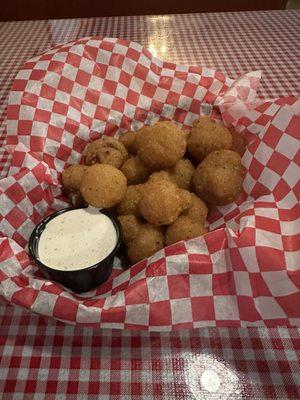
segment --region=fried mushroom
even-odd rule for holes
[[[119,169],[127,158],[129,156],[125,146],[118,140],[111,137],[103,136],[101,139],[93,141],[87,146],[86,153],[85,163],[88,165],[92,165],[98,163],[111,165]]]
[[[138,154],[140,158],[150,169],[157,170],[172,167],[185,153],[187,144],[186,137],[180,129],[174,124],[168,121],[161,121],[149,127],[144,127],[142,134],[138,135],[137,146]]]
[[[204,225],[205,222],[208,214],[208,209],[205,203],[197,196],[193,193],[191,193],[191,202],[190,207],[189,207],[184,211],[182,215],[184,215],[195,221],[199,222]]]
[[[140,216],[139,209],[139,202],[142,190],[143,190],[143,185],[129,185],[126,190],[125,196],[124,197],[122,201],[118,204],[117,209],[118,214],[123,215],[131,214],[136,216]]]
[[[82,165],[71,165],[63,171],[62,176],[62,183],[63,189],[67,192],[79,192],[82,179],[83,175],[87,171],[89,167]]]
[[[196,159],[201,162],[207,155],[213,151],[223,149],[230,149],[232,145],[232,136],[230,132],[224,125],[218,124],[213,120],[206,116],[204,116],[194,121],[193,125],[188,141],[188,145],[187,145],[189,153]]]
[[[123,233],[123,239],[125,243],[127,245],[134,239],[142,225],[140,221],[137,219],[135,215],[121,215],[117,217],[119,218],[118,219],[121,224]]]
[[[155,227],[149,224],[145,224],[141,226],[137,234],[132,241],[128,244],[128,256],[131,262],[134,264],[142,260],[151,256],[164,247],[164,237],[162,233]]]
[[[241,158],[239,154],[230,150],[219,150],[213,152],[208,155],[196,169],[193,176],[193,187],[196,194],[202,199],[209,204],[216,205],[224,205],[234,201],[238,196],[242,190],[243,176],[243,168],[241,162]]]
[[[176,162],[176,163],[169,171],[170,173],[174,178],[178,187],[184,189],[189,190],[192,177],[195,169],[193,165],[190,160],[186,159],[181,159]]]
[[[188,240],[202,235],[207,232],[202,223],[192,220],[186,216],[179,216],[173,223],[167,227],[165,241],[167,246],[178,242],[182,240]]]
[[[150,223],[156,225],[167,225],[173,222],[178,217],[182,210],[182,201],[178,187],[173,183],[166,180],[161,180],[157,179],[144,185],[144,189],[141,195],[139,205],[139,210],[142,216]]]
[[[126,178],[120,170],[108,164],[95,164],[88,169],[83,176],[80,187],[80,191],[85,201],[92,206],[100,208],[110,208],[121,202],[125,195],[127,186]]]
[[[127,159],[122,166],[121,170],[126,177],[129,185],[133,185],[140,184],[146,182],[151,172],[151,170],[142,162],[138,156],[135,157]]]

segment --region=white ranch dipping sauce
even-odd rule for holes
[[[42,263],[51,268],[58,270],[79,270],[93,265],[102,260],[113,251],[117,243],[117,232],[111,220],[106,215],[101,214],[97,208],[87,207],[89,208],[78,209],[65,212],[49,221],[39,240],[38,249],[39,258]]]

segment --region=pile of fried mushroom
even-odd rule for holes
[[[206,233],[205,223],[210,205],[224,205],[234,201],[242,190],[244,170],[241,163],[241,157],[245,148],[243,138],[236,132],[230,130],[207,117],[200,117],[194,122],[190,132],[183,131],[169,121],[158,122],[151,126],[145,126],[137,132],[126,132],[119,139],[104,137],[87,145],[85,157],[85,165],[73,165],[66,168],[62,175],[63,188],[68,193],[73,205],[88,204],[95,207],[115,210],[123,229],[123,236],[130,262],[136,263],[152,255],[165,246],[200,236]]]

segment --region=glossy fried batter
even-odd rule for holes
[[[141,192],[143,189],[143,185],[129,185],[127,188],[125,195],[123,199],[119,205],[118,203],[117,210],[118,214],[122,215],[126,215],[131,214],[136,216],[140,216],[139,209],[139,203]]]
[[[85,164],[87,165],[91,165],[95,164],[99,162],[97,156],[97,151],[101,149],[103,145],[103,141],[100,139],[98,139],[88,144],[86,148]]]
[[[179,159],[173,167],[169,169],[169,171],[175,179],[176,183],[180,188],[184,189],[189,190],[192,177],[195,169],[193,165],[190,160],[186,159]]]
[[[232,137],[232,145],[231,150],[236,152],[241,156],[243,155],[246,149],[246,144],[241,134],[235,130],[234,129],[230,129],[230,130]]]
[[[155,227],[154,227],[149,224],[144,224],[139,230],[137,234],[132,241],[128,244],[128,257],[132,263],[136,263],[142,260],[151,256],[164,247],[164,237],[162,233]]]
[[[192,204],[192,197],[190,192],[184,189],[179,189],[179,193],[181,202],[181,207],[182,211],[186,210],[190,208]]]
[[[104,208],[114,207],[117,204],[124,198],[127,186],[126,178],[120,170],[108,164],[96,164],[87,169],[81,181],[80,191],[85,201],[89,204],[95,207]]]
[[[213,151],[221,149],[230,149],[232,145],[232,137],[230,132],[224,125],[218,124],[213,120],[206,116],[203,116],[194,121],[193,125],[188,141],[188,145],[187,145],[189,153],[196,159],[201,162],[207,155]]]
[[[206,202],[213,205],[225,205],[235,200],[242,190],[243,176],[243,168],[241,162],[241,158],[238,153],[228,150],[219,150],[213,152],[208,155],[196,169],[193,176],[193,185],[195,193]]]
[[[125,243],[127,245],[134,239],[142,225],[136,217],[137,216],[131,215],[121,215],[117,217],[122,226],[123,234],[123,239]]]
[[[114,138],[103,136],[102,138],[91,143],[87,146],[86,153],[86,157],[85,161],[87,165],[92,165],[98,163],[103,163],[112,165],[116,167],[116,168],[120,168],[123,163],[128,157],[128,153],[125,147],[121,142]]]
[[[146,182],[151,172],[149,168],[142,162],[138,156],[132,158],[130,158],[123,163],[121,170],[126,177],[129,185],[141,184],[142,183]]]
[[[137,134],[136,132],[128,131],[120,136],[119,140],[126,148],[129,153],[132,154],[136,155],[137,153],[137,144],[136,137],[137,139]]]
[[[186,138],[182,131],[173,123],[166,121],[161,121],[149,127],[144,127],[142,133],[138,136],[137,145],[138,154],[141,160],[151,169],[156,170],[172,167],[180,158],[182,158],[186,150]]]
[[[178,187],[174,184],[166,180],[157,179],[144,185],[144,188],[140,197],[139,208],[141,215],[150,223],[156,225],[167,225],[173,222],[178,217],[182,210],[182,201]]]
[[[82,165],[71,165],[63,171],[62,176],[62,183],[63,187],[66,192],[78,192],[80,189],[80,185],[84,174],[87,170],[89,167]]]
[[[191,204],[189,208],[184,211],[182,215],[184,215],[190,218],[191,219],[196,221],[204,225],[205,222],[208,214],[208,209],[204,202],[197,196],[193,193],[191,193]]]
[[[191,219],[186,216],[179,216],[172,224],[167,227],[166,235],[165,239],[166,245],[170,245],[178,242],[182,240],[188,240],[202,235],[207,232],[207,231],[201,223]]]
[[[107,136],[103,136],[102,139],[106,147],[111,147],[119,151],[123,156],[124,160],[128,158],[129,157],[128,152],[126,148],[118,139],[111,137]]]
[[[120,169],[124,161],[124,158],[122,154],[117,150],[111,147],[107,147],[103,146],[98,150],[96,155],[99,163],[104,164],[108,164]]]
[[[190,135],[190,132],[192,131],[189,130],[182,130],[182,132],[184,135],[186,139],[187,141]]]
[[[158,180],[166,180],[172,183],[176,184],[175,178],[167,171],[166,170],[162,170],[160,171],[154,172],[150,175],[149,180],[149,182],[154,182]]]

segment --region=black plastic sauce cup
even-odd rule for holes
[[[46,278],[57,282],[77,293],[80,293],[88,291],[98,286],[107,280],[112,270],[113,264],[113,259],[119,248],[122,242],[122,229],[121,225],[116,217],[110,213],[104,210],[99,210],[99,212],[107,216],[112,222],[116,230],[117,236],[116,246],[110,254],[96,264],[77,270],[59,270],[49,267],[41,262],[38,251],[40,237],[47,225],[49,221],[66,212],[67,212],[84,207],[79,207],[75,208],[66,208],[52,214],[41,221],[32,232],[29,241],[29,251],[31,256],[43,274]]]

